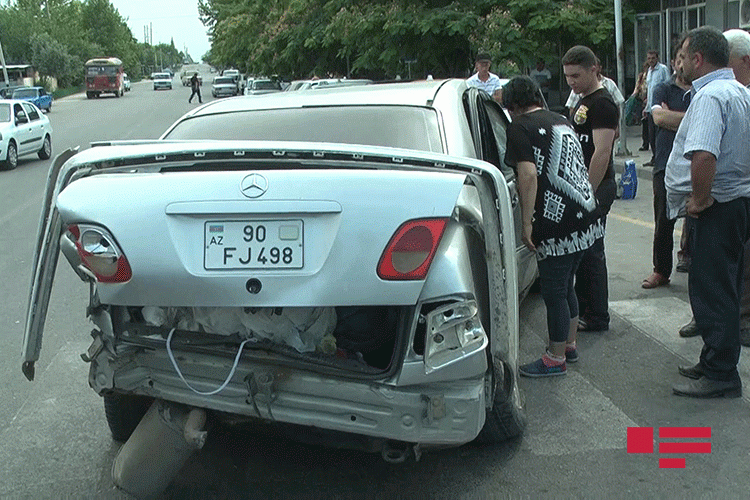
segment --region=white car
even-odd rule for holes
[[[27,155],[36,153],[40,159],[49,159],[52,153],[52,129],[49,119],[32,103],[19,100],[0,100],[0,168],[7,170],[16,169],[19,156]]]
[[[167,89],[172,90],[172,78],[170,74],[166,72],[161,73],[154,73],[153,78],[153,89],[156,90],[163,89]]]
[[[212,85],[212,95],[214,98],[229,97],[238,95],[238,88],[235,80],[230,76],[218,76],[214,78]]]
[[[123,73],[123,90],[126,92],[131,90],[131,81],[126,73]]]
[[[44,318],[59,250],[92,290],[89,315],[96,326],[93,344],[83,358],[91,363],[89,383],[104,399],[108,423],[115,439],[127,440],[150,404],[182,406],[229,421],[288,423],[353,434],[388,461],[400,461],[423,448],[462,444],[477,438],[494,442],[519,435],[524,427],[523,405],[517,378],[519,301],[536,277],[536,260],[520,241],[521,221],[513,171],[503,164],[507,120],[496,102],[461,79],[403,84],[374,85],[213,101],[185,114],[157,141],[118,141],[58,157],[49,180],[25,334],[23,372],[31,380],[41,347]],[[132,199],[139,199],[139,210],[132,210]]]

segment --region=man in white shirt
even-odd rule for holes
[[[499,77],[489,71],[491,64],[491,56],[487,53],[479,53],[476,58],[475,67],[476,73],[466,80],[468,85],[474,87],[484,90],[496,100],[500,101],[501,97],[501,90],[502,86]]]
[[[654,166],[654,159],[653,154],[655,147],[655,135],[656,131],[655,126],[651,112],[654,105],[659,103],[653,103],[652,100],[656,86],[670,79],[670,72],[666,65],[658,61],[658,51],[652,50],[647,52],[647,56],[646,61],[649,67],[646,75],[647,95],[646,104],[643,111],[643,117],[648,120],[649,142],[650,148],[652,152],[652,159],[648,162],[644,163],[644,166]]]
[[[549,89],[552,76],[549,70],[545,66],[545,62],[540,59],[537,63],[536,68],[530,72],[530,77],[538,84],[547,103],[549,103]]]

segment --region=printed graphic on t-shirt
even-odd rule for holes
[[[583,155],[580,144],[574,131],[568,125],[554,125],[552,129],[552,135],[550,145],[550,167],[547,173],[551,186],[564,193],[588,212],[592,211],[595,207],[595,199],[588,178],[588,173],[583,161]]]
[[[581,125],[586,122],[587,118],[588,107],[582,104],[576,111],[574,118],[574,122],[579,125]]]

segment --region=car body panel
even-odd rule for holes
[[[42,147],[45,135],[52,137],[52,129],[49,119],[33,104],[24,100],[0,100],[0,106],[4,107],[0,112],[0,154],[0,161],[6,159],[9,141],[13,141],[16,145],[19,156],[38,152]],[[25,121],[19,122],[16,118],[20,112]],[[6,120],[8,111],[11,113],[10,120]]]
[[[172,90],[172,78],[169,73],[153,73],[153,90],[163,89],[167,89]]]
[[[52,96],[46,92],[46,90],[42,87],[22,87],[14,90],[12,95],[12,99],[21,100],[25,100],[32,103],[38,108],[50,112],[52,105]]]
[[[57,163],[48,180],[48,200],[43,211],[25,334],[23,372],[31,380],[40,349],[49,292],[60,248],[81,279],[92,283],[89,314],[96,327],[93,344],[84,358],[91,362],[89,381],[95,392],[147,396],[204,408],[240,418],[260,418],[430,446],[455,445],[474,439],[482,428],[498,387],[506,388],[514,409],[522,405],[517,383],[518,305],[528,270],[519,268],[514,173],[502,165],[499,141],[507,123],[490,97],[456,81],[324,90],[215,101],[190,111],[156,141],[115,141],[100,144]],[[349,309],[381,308],[395,318],[384,333],[392,337],[384,364],[334,357],[263,344],[253,332],[240,343],[233,330],[215,331],[146,320],[144,306],[226,310],[248,315],[261,308],[279,315],[289,308],[334,308],[338,317]],[[337,144],[335,132],[326,141],[252,140],[252,131],[231,140],[206,140],[198,126],[189,140],[172,140],[182,123],[213,123],[212,118],[252,122],[249,111],[279,115],[279,110],[339,108],[345,113],[325,125],[334,129],[347,123],[347,112],[365,107],[402,106],[427,123],[434,140],[422,150],[378,146],[364,133],[360,142]],[[216,266],[207,256],[214,236],[236,222],[270,223],[278,220],[300,226],[305,252],[302,262],[286,268]],[[399,252],[395,236],[402,225],[421,219],[439,219],[444,224],[439,241],[430,237],[434,257],[423,275],[410,279],[388,279],[378,270],[386,248]],[[72,243],[76,231],[66,229],[70,223],[101,227],[111,238],[106,248],[116,247],[129,261],[133,272],[120,284],[102,283],[86,268]],[[125,206],[134,197],[142,201],[137,214]],[[365,325],[359,333],[366,337],[381,335]]]

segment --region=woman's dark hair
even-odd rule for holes
[[[535,105],[542,107],[543,103],[538,85],[534,80],[527,76],[515,76],[502,88],[502,103],[505,108],[509,110],[523,109]]]

